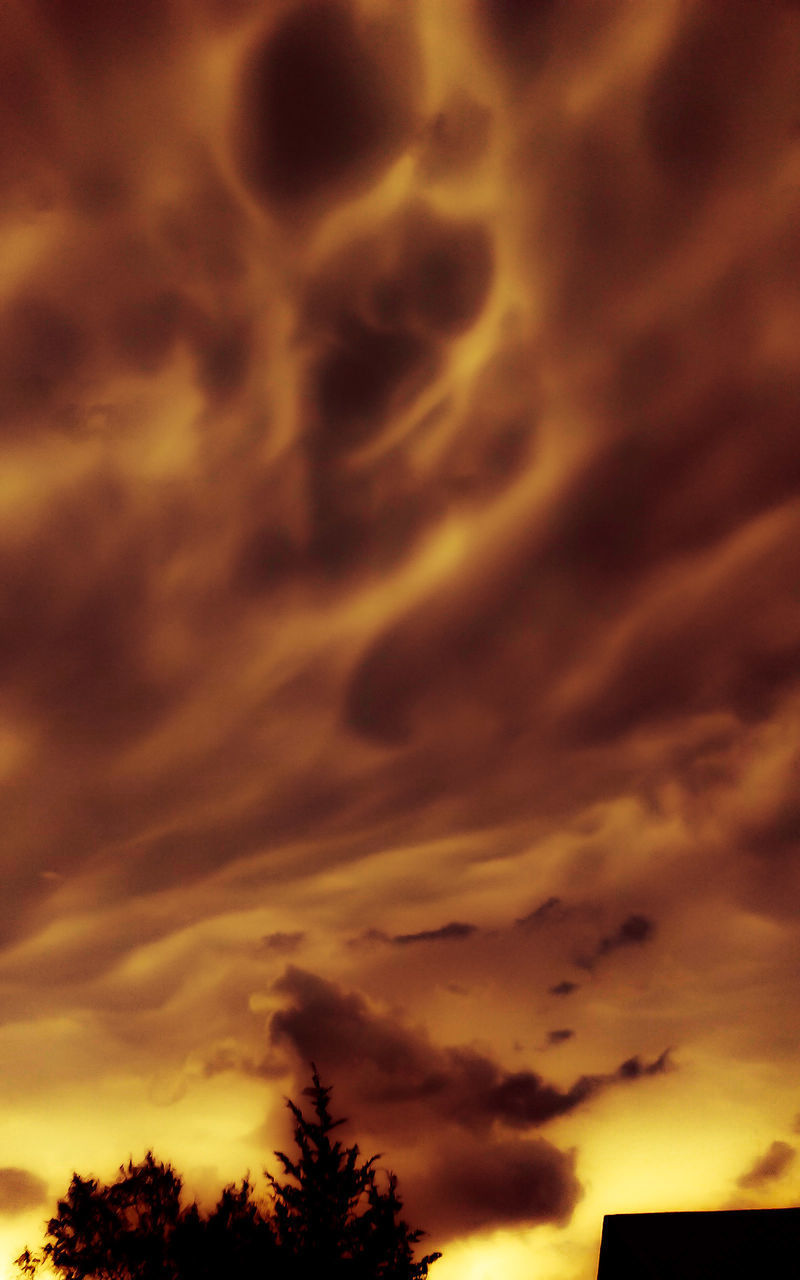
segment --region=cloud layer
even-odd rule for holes
[[[7,249],[0,279],[0,814],[5,835],[0,923],[0,1063],[6,1083],[8,1185],[34,1215],[37,1178],[56,1188],[82,1163],[107,1171],[163,1136],[201,1189],[262,1161],[282,1135],[281,1100],[317,1054],[357,1123],[408,1161],[408,1185],[438,1231],[465,1235],[523,1223],[570,1223],[540,1270],[577,1280],[608,1208],[720,1204],[759,1143],[768,1154],[739,1187],[757,1200],[793,1183],[785,1144],[795,1112],[800,713],[800,485],[797,270],[800,9],[791,3],[474,2],[133,0],[126,6],[11,0],[0,19],[0,220]],[[663,1154],[640,1173],[636,1133]],[[447,1180],[439,1140],[464,1156]],[[671,1182],[671,1160],[697,1177]]]

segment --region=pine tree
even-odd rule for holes
[[[331,1088],[322,1085],[316,1067],[312,1063],[312,1085],[303,1092],[312,1099],[314,1119],[306,1118],[298,1105],[288,1099],[287,1104],[295,1120],[294,1137],[299,1153],[295,1160],[279,1150],[274,1153],[292,1181],[280,1182],[267,1172],[272,1190],[276,1231],[280,1245],[301,1263],[306,1273],[329,1277],[333,1280],[425,1280],[429,1265],[442,1255],[431,1253],[415,1264],[413,1257],[414,1246],[424,1233],[420,1230],[412,1231],[399,1215],[403,1205],[397,1192],[397,1176],[389,1173],[387,1190],[380,1190],[375,1167],[379,1154],[361,1163],[358,1144],[347,1147],[330,1136],[345,1120],[332,1118],[329,1105]]]

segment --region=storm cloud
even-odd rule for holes
[[[796,1112],[800,698],[798,90],[798,5],[469,0],[132,1],[128,6],[9,0],[0,16],[0,171],[5,262],[0,291],[0,809],[4,834],[0,953],[0,1060],[8,1168],[25,1203],[13,1226],[39,1222],[38,1177],[59,1188],[74,1168],[104,1176],[149,1143],[189,1171],[200,1192],[259,1166],[283,1135],[281,1098],[317,1059],[347,1111],[416,1194],[435,1183],[431,1215],[468,1250],[451,1265],[510,1275],[589,1273],[602,1213],[640,1193],[656,1208],[724,1203],[733,1169],[796,1200],[796,1167],[774,1138],[777,1110]],[[539,1222],[568,1223],[563,1233],[507,1232],[490,1264],[470,1235]],[[515,1171],[503,1198],[496,1191],[501,1167]],[[459,1153],[447,1187],[443,1151]]]
[[[290,965],[274,987],[289,1002],[270,1019],[270,1038],[273,1045],[288,1044],[301,1063],[314,1062],[338,1079],[344,1078],[347,1093],[372,1105],[395,1108],[406,1102],[422,1105],[439,1122],[453,1122],[470,1130],[487,1132],[494,1122],[519,1131],[537,1127],[577,1109],[605,1087],[668,1071],[671,1065],[667,1051],[646,1065],[637,1056],[626,1060],[615,1071],[582,1076],[566,1089],[553,1085],[531,1070],[508,1072],[489,1056],[469,1046],[437,1047],[425,1033],[388,1014],[374,1011],[360,993],[347,991],[315,974]]]
[[[408,1202],[433,1238],[446,1241],[465,1232],[528,1227],[549,1223],[565,1227],[582,1195],[582,1189],[575,1174],[575,1153],[565,1153],[541,1138],[523,1141],[510,1138],[495,1139],[490,1143],[460,1138],[448,1141],[446,1150],[423,1176],[410,1187]]]

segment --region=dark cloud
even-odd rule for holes
[[[394,943],[402,945],[421,942],[436,941],[449,941],[465,939],[477,931],[477,926],[472,924],[457,922],[452,922],[435,929],[421,931],[409,934],[396,935],[391,939]]]
[[[751,1168],[738,1178],[737,1185],[743,1189],[753,1189],[782,1176],[794,1162],[796,1158],[796,1149],[786,1142],[775,1140],[770,1146],[766,1152],[754,1162]]]
[[[535,1073],[528,1071],[507,1073],[479,1099],[479,1106],[492,1117],[513,1128],[525,1129],[541,1125],[553,1118],[570,1113],[611,1083],[631,1081],[642,1077],[661,1074],[670,1069],[669,1051],[664,1051],[654,1062],[643,1064],[637,1056],[627,1060],[613,1073],[580,1077],[566,1090],[547,1084]]]
[[[548,1032],[547,1039],[549,1045],[558,1045],[574,1037],[575,1033],[573,1029],[555,1029]]]
[[[591,955],[581,956],[576,962],[583,968],[591,970],[599,959],[621,948],[643,945],[652,939],[655,933],[655,926],[652,920],[642,914],[631,914],[621,924],[615,932],[602,938]]]
[[[310,284],[305,306],[305,328],[321,349],[312,365],[310,383],[320,415],[314,430],[329,451],[347,450],[382,431],[388,413],[431,380],[439,362],[438,341],[471,327],[485,304],[493,274],[493,250],[487,227],[479,220],[447,218],[420,201],[412,201],[384,223],[379,231],[348,244],[325,263]]]
[[[597,952],[598,956],[606,954],[621,947],[640,945],[651,940],[655,932],[655,926],[652,920],[642,914],[632,914],[623,921],[616,932],[603,938],[598,945]]]
[[[413,1209],[413,1219],[422,1223],[435,1241],[498,1228],[528,1227],[550,1222],[560,1226],[566,1225],[583,1191],[575,1173],[575,1152],[565,1153],[540,1138],[525,1140],[510,1138],[495,1139],[490,1142],[471,1140],[462,1135],[448,1135],[444,1150],[436,1156],[424,1174],[400,1185],[406,1200]]]
[[[559,997],[565,997],[571,994],[578,989],[580,984],[567,980],[563,980],[549,988],[549,993]]]
[[[667,1049],[650,1063],[643,1063],[638,1056],[631,1057],[623,1062],[617,1070],[616,1077],[621,1080],[634,1080],[646,1076],[658,1075],[673,1069],[674,1065],[670,1056],[671,1051]]]
[[[276,988],[294,999],[293,1007],[273,1015],[270,1037],[279,1044],[289,1044],[298,1056],[298,1075],[303,1072],[312,1056],[323,1075],[336,1082],[337,1096],[355,1104],[354,1114],[377,1135],[395,1129],[406,1137],[415,1128],[429,1139],[436,1135],[440,1154],[416,1168],[412,1161],[402,1179],[402,1192],[410,1215],[427,1229],[433,1246],[464,1231],[568,1221],[582,1191],[575,1175],[575,1153],[564,1153],[541,1139],[525,1140],[492,1132],[494,1119],[518,1129],[537,1124],[569,1108],[572,1099],[560,1098],[561,1106],[552,1107],[558,1092],[529,1076],[529,1102],[537,1091],[541,1096],[540,1110],[523,1121],[496,1084],[508,1078],[487,1058],[470,1050],[439,1050],[421,1033],[369,1010],[363,998],[301,970],[289,968]],[[417,1124],[408,1125],[410,1114],[420,1115]]]
[[[464,1047],[437,1048],[422,1031],[413,1030],[390,1016],[372,1013],[361,994],[343,991],[333,983],[290,965],[274,988],[292,1003],[272,1016],[270,1031],[272,1044],[289,1044],[301,1062],[317,1061],[321,1070],[346,1081],[345,1088],[359,1100],[383,1109],[396,1109],[405,1103],[421,1105],[431,1122],[456,1124],[474,1132],[488,1132],[494,1123],[521,1130],[541,1126],[556,1117],[570,1113],[607,1086],[668,1071],[670,1063],[666,1052],[653,1062],[643,1065],[637,1057],[627,1060],[615,1072],[581,1077],[566,1089],[548,1083],[533,1071],[506,1072],[483,1053]]]
[[[340,1078],[343,1072],[356,1077],[359,1093],[378,1102],[418,1098],[441,1092],[447,1082],[438,1053],[427,1039],[388,1017],[373,1015],[362,996],[354,992],[346,993],[333,983],[294,966],[289,966],[275,986],[276,991],[288,1000],[288,1006],[273,1015],[270,1026],[270,1037],[273,1044],[289,1043],[302,1062],[315,1061],[323,1072],[329,1071],[334,1078]]]
[[[410,317],[439,334],[456,334],[470,327],[481,312],[489,291],[494,267],[494,255],[488,230],[481,221],[445,219],[420,206],[412,206],[403,226],[399,266],[391,280],[381,283],[383,307],[406,309]]]
[[[403,326],[384,328],[369,324],[355,316],[344,314],[337,328],[335,341],[322,355],[312,379],[320,417],[320,438],[333,453],[359,444],[381,429],[386,412],[396,401],[397,393],[408,386],[410,377],[419,374],[430,360],[431,348],[421,337]]]
[[[47,1183],[40,1177],[25,1169],[16,1167],[2,1167],[0,1171],[0,1214],[13,1214],[36,1208],[47,1202]]]
[[[281,20],[249,62],[245,75],[243,118],[245,170],[252,184],[271,199],[279,202],[305,200],[327,194],[335,185],[366,182],[396,155],[409,130],[410,104],[398,81],[396,65],[387,66],[384,46],[391,43],[385,31],[364,32],[349,6],[336,2],[303,4]]]

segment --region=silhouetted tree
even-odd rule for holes
[[[67,1280],[147,1280],[158,1275],[170,1280],[178,1274],[173,1255],[182,1215],[180,1204],[181,1180],[171,1167],[158,1163],[149,1151],[141,1164],[121,1166],[117,1180],[109,1186],[100,1187],[97,1181],[74,1174],[65,1198],[58,1202],[58,1213],[48,1223],[46,1244],[39,1258],[34,1258],[27,1249],[18,1262],[24,1272],[33,1276],[38,1265],[46,1261]]]
[[[378,1155],[360,1164],[358,1146],[345,1147],[329,1135],[345,1121],[332,1119],[329,1108],[330,1088],[323,1086],[312,1063],[312,1085],[303,1092],[312,1098],[314,1117],[308,1120],[294,1101],[286,1101],[295,1119],[296,1159],[275,1151],[289,1181],[280,1182],[267,1172],[273,1203],[265,1207],[256,1200],[249,1180],[226,1187],[213,1211],[203,1214],[196,1204],[181,1208],[182,1180],[172,1167],[158,1162],[150,1151],[141,1163],[121,1166],[116,1181],[106,1186],[74,1174],[66,1195],[48,1224],[45,1244],[38,1256],[25,1249],[16,1266],[30,1280],[42,1269],[55,1272],[63,1280],[226,1280],[231,1276],[259,1275],[266,1280],[292,1280],[307,1273],[328,1280],[424,1280],[437,1252],[414,1262],[414,1246],[424,1233],[410,1228],[400,1216],[402,1206],[394,1173],[382,1189],[374,1166]]]
[[[229,1185],[224,1189],[216,1206],[207,1216],[202,1216],[194,1203],[184,1213],[181,1228],[176,1237],[174,1255],[177,1266],[177,1280],[224,1280],[229,1276],[265,1276],[274,1280],[280,1280],[287,1273],[270,1216],[253,1197],[253,1187],[247,1178],[239,1186]]]
[[[312,1085],[303,1092],[312,1099],[314,1118],[309,1120],[291,1099],[287,1104],[295,1119],[294,1136],[299,1155],[294,1160],[279,1150],[275,1154],[292,1181],[282,1182],[266,1174],[272,1189],[276,1230],[280,1246],[302,1265],[303,1273],[345,1280],[425,1280],[429,1266],[441,1254],[426,1255],[419,1263],[413,1261],[414,1246],[424,1233],[420,1230],[413,1231],[399,1215],[402,1208],[395,1174],[388,1174],[388,1187],[381,1191],[374,1166],[380,1156],[376,1155],[360,1164],[358,1144],[346,1148],[330,1134],[345,1120],[332,1118],[329,1107],[330,1087],[323,1086],[312,1063]]]

